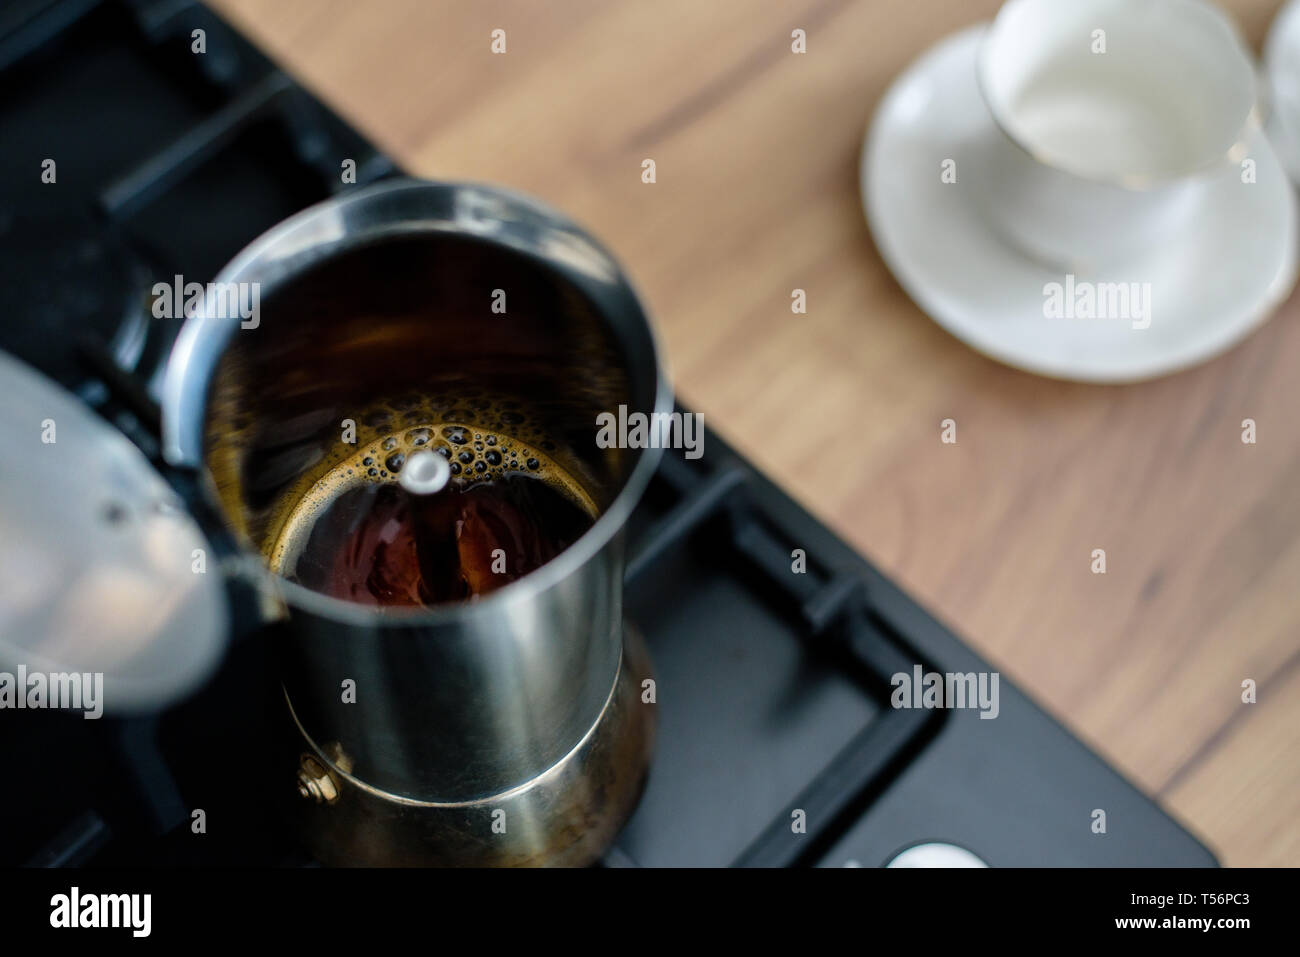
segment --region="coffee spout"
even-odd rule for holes
[[[432,451],[426,450],[412,454],[400,472],[398,480],[403,489],[414,495],[428,495],[436,493],[445,488],[451,477],[450,467],[446,459]]]

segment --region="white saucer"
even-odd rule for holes
[[[871,124],[862,155],[861,190],[868,223],[883,259],[912,299],[947,331],[990,358],[1039,374],[1090,382],[1122,382],[1157,376],[1204,361],[1232,346],[1263,322],[1292,289],[1297,275],[1297,207],[1291,186],[1275,154],[1261,135],[1251,148],[1257,182],[1244,185],[1236,168],[1205,186],[1195,216],[1197,226],[1134,262],[1075,279],[1093,282],[1150,282],[1151,323],[1139,330],[1127,319],[1046,318],[1045,285],[1065,282],[1065,270],[1033,260],[1001,241],[975,209],[975,146],[993,122],[976,86],[976,52],[983,24],[947,38],[910,66],[887,91]],[[944,159],[956,160],[957,183],[945,185],[940,174]]]
[[[1300,183],[1300,0],[1292,0],[1276,17],[1270,29],[1264,51],[1265,69],[1271,96],[1268,126],[1268,135],[1278,154],[1293,179]]]

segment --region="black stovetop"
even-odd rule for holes
[[[1213,865],[1209,852],[1002,677],[998,718],[984,721],[978,711],[893,708],[891,675],[994,670],[710,432],[697,462],[669,453],[631,525],[626,614],[650,645],[659,687],[659,740],[647,792],[605,865],[881,865],[912,844],[939,840],[967,848],[991,865]],[[0,345],[63,383],[129,435],[157,463],[157,373],[179,324],[146,318],[149,288],[176,275],[205,282],[243,245],[286,216],[341,189],[341,162],[356,160],[358,186],[396,172],[392,164],[203,6],[170,0],[106,3],[84,0],[27,0],[0,14],[0,243],[8,317],[0,326]],[[278,828],[266,794],[272,781],[289,787],[293,770],[271,768],[261,750],[274,683],[248,595],[232,591],[235,620],[231,652],[215,679],[191,699],[156,716],[94,721],[45,712],[0,712],[0,747],[7,785],[0,793],[0,864],[311,864]],[[190,835],[190,814],[205,809],[209,840]],[[1092,833],[1092,811],[1106,810],[1107,834]],[[55,159],[55,183],[40,180],[44,160]],[[204,30],[206,53],[193,53],[194,30]],[[806,573],[791,571],[796,549],[806,555]]]

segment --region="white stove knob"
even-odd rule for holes
[[[970,851],[957,845],[941,842],[931,842],[912,846],[897,855],[885,866],[892,868],[987,868],[988,864]]]

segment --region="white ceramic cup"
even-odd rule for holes
[[[981,93],[995,121],[987,142],[977,144],[981,203],[998,232],[1023,251],[1049,264],[1083,269],[1125,260],[1175,236],[1195,213],[1195,196],[1207,179],[1245,160],[1248,143],[1258,128],[1256,76],[1252,59],[1229,17],[1206,0],[1008,0],[981,41],[977,70]]]

